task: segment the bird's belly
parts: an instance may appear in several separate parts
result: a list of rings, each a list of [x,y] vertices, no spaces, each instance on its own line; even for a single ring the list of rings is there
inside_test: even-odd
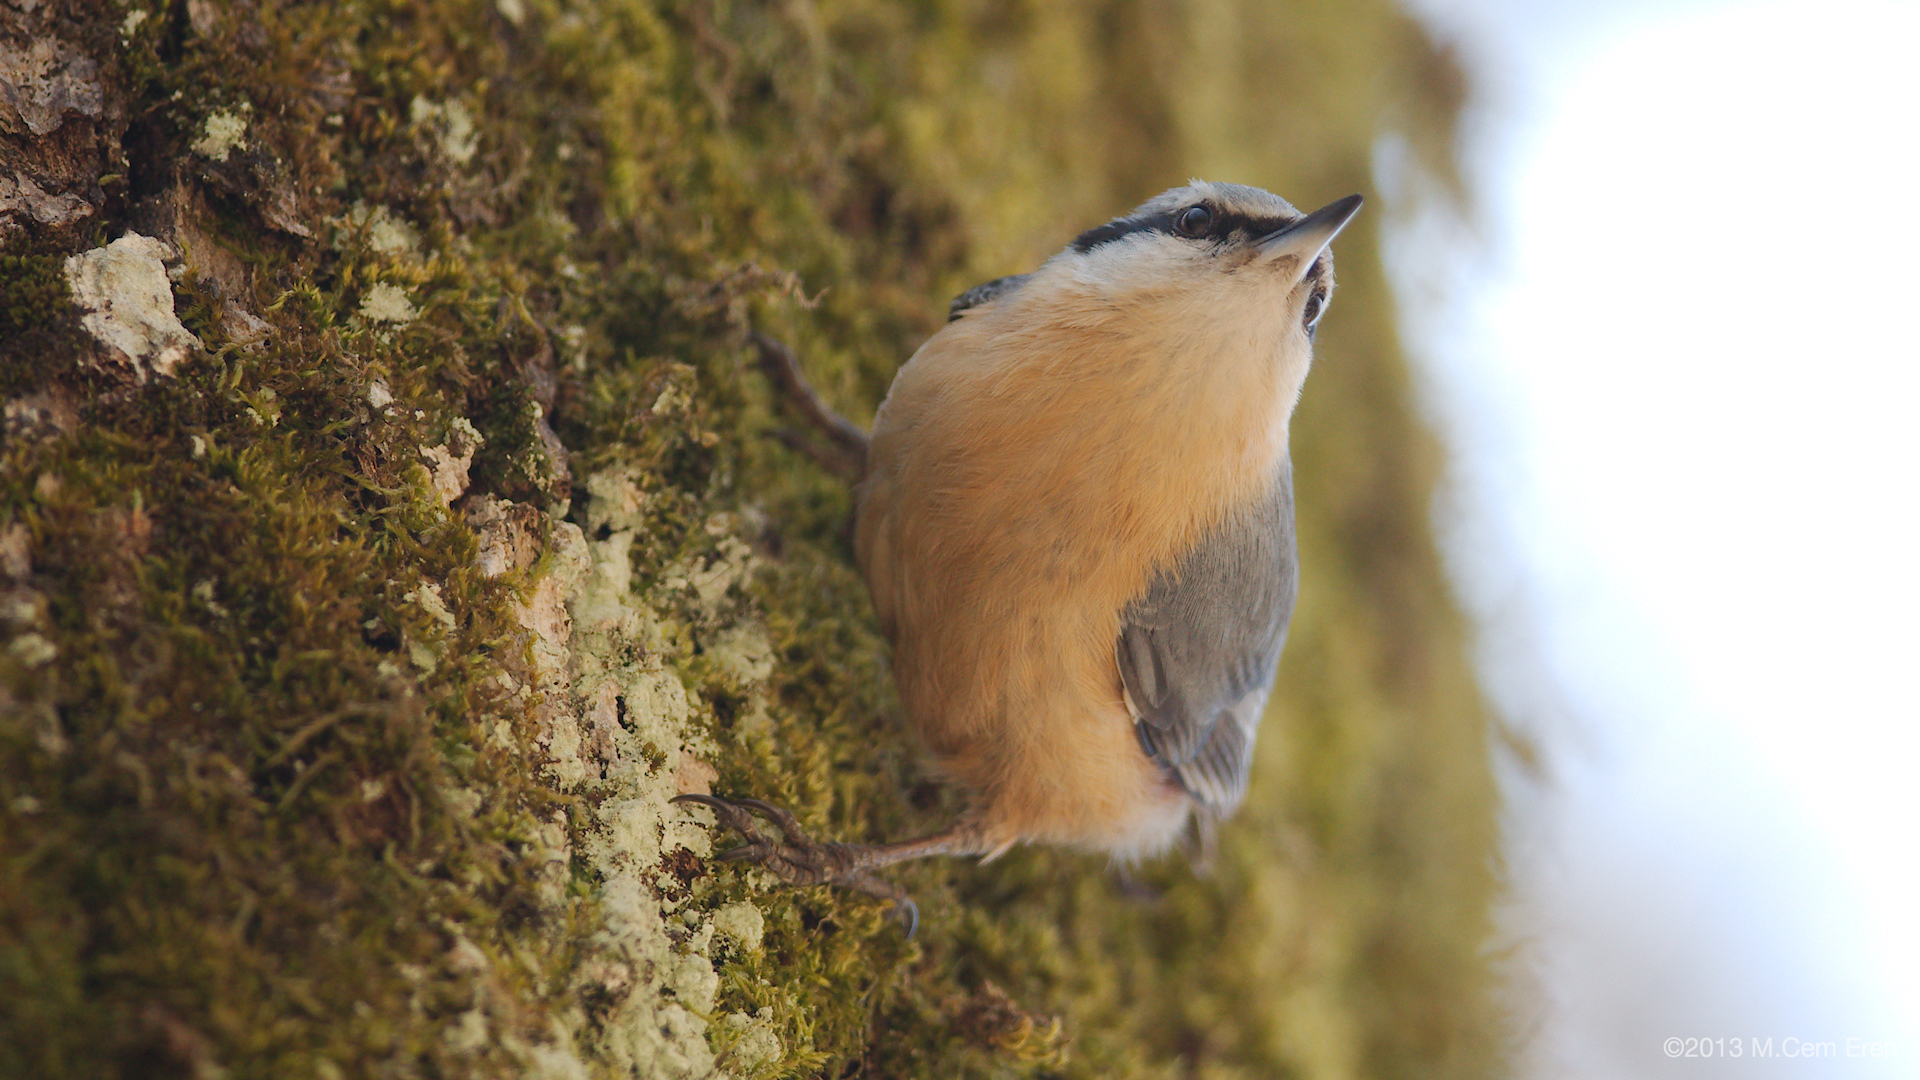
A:
[[[1055,537],[1021,558],[1020,545],[1002,536],[995,552],[1015,569],[1000,575],[933,570],[931,558],[910,567],[918,586],[902,590],[895,631],[894,673],[906,711],[938,769],[974,793],[974,811],[995,844],[1035,840],[1141,857],[1161,851],[1179,837],[1192,807],[1187,795],[1140,748],[1122,692],[1114,650],[1122,602],[1107,596],[1121,587],[1098,588],[1103,557],[1086,557]],[[977,556],[962,560],[975,569],[993,562]]]

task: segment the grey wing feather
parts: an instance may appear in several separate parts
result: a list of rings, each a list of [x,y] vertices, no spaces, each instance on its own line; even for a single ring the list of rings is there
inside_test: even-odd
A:
[[[1267,498],[1228,519],[1176,565],[1159,573],[1147,591],[1127,607],[1115,651],[1143,750],[1172,775],[1199,804],[1221,816],[1232,811],[1244,796],[1256,729],[1271,686],[1297,592],[1297,562],[1290,463],[1284,463]]]
[[[954,299],[950,305],[948,322],[955,321],[967,310],[989,302],[1020,287],[1031,277],[1032,273],[998,278],[974,287]]]

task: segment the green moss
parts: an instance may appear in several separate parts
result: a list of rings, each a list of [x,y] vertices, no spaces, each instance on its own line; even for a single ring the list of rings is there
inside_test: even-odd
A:
[[[74,367],[76,317],[64,271],[64,256],[48,254],[0,254],[0,393],[9,399],[38,390],[50,372]]]
[[[1309,202],[1364,186],[1379,132],[1394,126],[1439,155],[1459,75],[1403,15],[1381,4],[1057,4],[833,2],[813,8],[719,3],[367,0],[345,4],[171,5],[142,24],[104,76],[127,110],[128,193],[110,227],[167,230],[185,255],[177,306],[208,348],[173,379],[130,391],[80,377],[72,340],[47,336],[4,389],[70,402],[75,416],[0,447],[0,540],[24,553],[0,588],[0,1075],[702,1075],[710,1062],[742,1076],[1483,1076],[1498,1069],[1483,942],[1495,836],[1482,711],[1424,517],[1440,459],[1416,418],[1368,221],[1341,252],[1342,292],[1296,427],[1307,582],[1247,809],[1224,834],[1212,877],[1162,864],[1124,891],[1096,858],[1026,849],[993,864],[901,867],[926,921],[904,942],[881,903],[710,863],[706,830],[665,803],[685,783],[782,802],[822,837],[875,840],[939,827],[961,803],[920,771],[844,534],[851,493],[772,437],[782,419],[748,362],[750,326],[791,340],[825,394],[862,418],[959,288],[1033,265],[1074,231],[1194,172],[1257,183]],[[0,281],[16,326],[58,323],[57,254]],[[247,136],[223,164],[191,150],[208,114],[246,104]],[[99,3],[74,12],[103,49],[125,12]],[[762,916],[757,949],[722,933],[749,909]]]
[[[32,331],[66,315],[70,301],[63,271],[64,257],[53,255],[0,255],[0,335],[10,336]]]

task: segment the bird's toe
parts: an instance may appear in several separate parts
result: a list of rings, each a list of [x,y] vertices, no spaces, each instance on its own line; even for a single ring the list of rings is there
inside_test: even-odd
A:
[[[743,807],[772,822],[790,843],[808,844],[812,842],[794,814],[785,809],[755,798],[743,798],[736,801],[736,805]]]

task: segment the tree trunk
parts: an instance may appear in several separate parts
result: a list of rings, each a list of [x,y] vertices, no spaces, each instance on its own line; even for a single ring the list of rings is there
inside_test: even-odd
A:
[[[900,870],[926,921],[909,943],[870,897],[779,886],[711,859],[710,835],[671,796],[712,790],[782,801],[821,835],[856,841],[924,832],[961,803],[918,769],[844,535],[851,492],[774,436],[785,420],[749,361],[754,328],[793,343],[817,386],[850,416],[869,417],[896,367],[969,284],[1030,268],[1073,235],[1201,167],[1313,203],[1365,187],[1383,131],[1444,149],[1461,93],[1458,72],[1409,19],[1384,3],[748,3],[624,0],[0,0],[0,1016],[0,1075],[30,1077],[1265,1075],[1488,1076],[1500,1041],[1483,953],[1496,831],[1483,710],[1425,520],[1439,461],[1413,407],[1369,219],[1342,241],[1343,291],[1296,427],[1306,588],[1246,812],[1225,832],[1211,877],[1176,864],[1145,870],[1149,902],[1128,897],[1096,859],[1054,850]]]

